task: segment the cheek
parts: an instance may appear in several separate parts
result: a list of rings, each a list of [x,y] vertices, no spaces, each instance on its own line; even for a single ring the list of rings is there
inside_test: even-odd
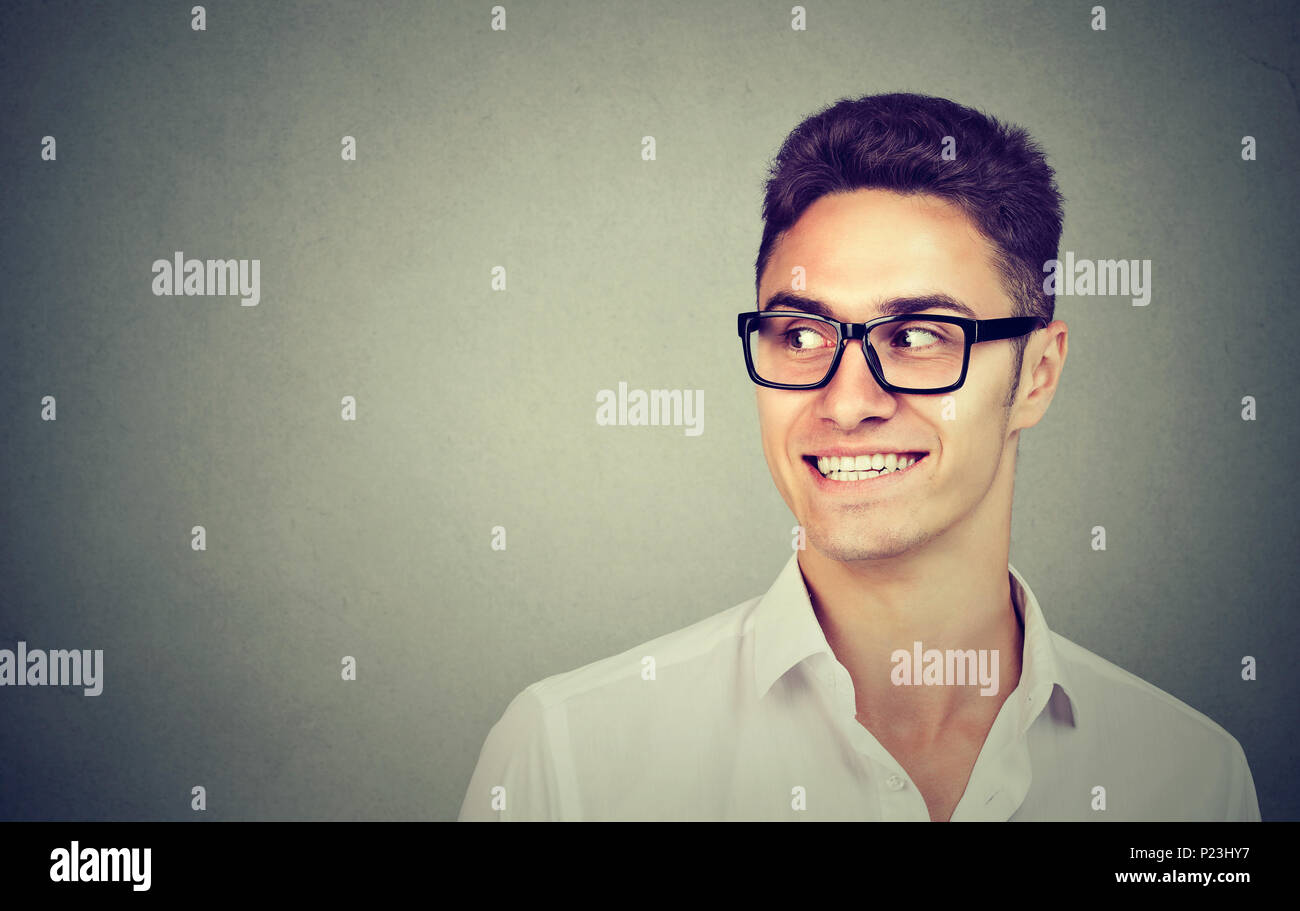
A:
[[[780,397],[766,394],[774,390],[765,390],[760,387],[757,393],[757,408],[760,428],[764,449],[770,453],[779,455],[784,453],[792,434],[793,427],[798,415],[798,404],[785,397]]]
[[[1001,450],[1002,441],[1000,432],[1005,422],[1005,410],[1002,406],[1001,390],[964,387],[956,392],[937,397],[938,401],[931,407],[926,408],[925,414],[939,435],[941,451],[949,465],[950,477],[969,478],[983,471],[982,466],[991,460],[996,461]]]
[[[968,425],[964,427],[954,427],[947,436],[948,441],[944,448],[952,457],[949,461],[949,468],[958,484],[985,489],[997,472],[1005,441],[1000,432],[1003,425],[1003,413],[1002,409],[985,407],[976,415],[970,415]],[[960,422],[949,422],[950,426]]]

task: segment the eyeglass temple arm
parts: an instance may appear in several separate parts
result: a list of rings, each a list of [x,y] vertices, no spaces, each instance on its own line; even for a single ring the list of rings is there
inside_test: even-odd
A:
[[[1015,338],[1020,337],[1038,329],[1046,327],[1047,321],[1041,317],[1013,317],[976,321],[976,336],[975,341],[979,342]]]

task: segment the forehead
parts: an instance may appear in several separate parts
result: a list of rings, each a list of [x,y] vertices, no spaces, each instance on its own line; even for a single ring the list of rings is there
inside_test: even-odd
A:
[[[891,191],[870,189],[824,196],[813,203],[774,246],[760,285],[760,302],[779,291],[790,290],[796,267],[803,267],[807,293],[833,305],[842,319],[864,320],[873,317],[881,302],[890,298],[939,292],[951,295],[971,307],[981,318],[1005,314],[1012,308],[995,265],[995,248],[957,206],[936,197],[920,194],[906,196]]]

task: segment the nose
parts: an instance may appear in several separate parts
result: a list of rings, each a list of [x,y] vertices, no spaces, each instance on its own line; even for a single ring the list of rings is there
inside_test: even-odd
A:
[[[824,416],[833,420],[846,430],[854,428],[864,420],[873,417],[887,418],[897,410],[897,396],[882,388],[868,365],[865,339],[846,339],[843,343],[845,347],[834,375],[823,390],[822,405]]]

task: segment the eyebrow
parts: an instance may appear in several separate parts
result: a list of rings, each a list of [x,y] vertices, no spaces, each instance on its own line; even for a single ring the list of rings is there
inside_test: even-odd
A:
[[[891,298],[881,302],[879,306],[881,316],[900,316],[933,309],[944,309],[953,311],[973,319],[978,317],[972,308],[953,297],[942,292],[922,295]],[[789,291],[781,291],[771,296],[759,310],[790,309],[819,315],[829,319],[838,319],[832,313],[829,305],[817,299]]]

